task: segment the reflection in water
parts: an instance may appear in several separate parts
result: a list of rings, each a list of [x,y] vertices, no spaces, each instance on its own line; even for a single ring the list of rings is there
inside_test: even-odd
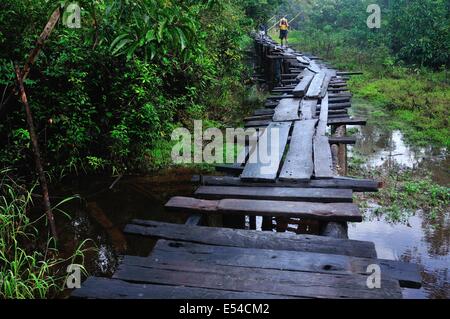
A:
[[[357,99],[353,99],[353,106],[351,110],[355,116],[368,118],[368,125],[361,127],[358,126],[352,127],[360,132],[357,135],[358,141],[355,147],[349,147],[350,156],[355,151],[364,157],[364,166],[368,169],[374,169],[381,168],[389,170],[402,168],[426,170],[430,172],[434,180],[441,185],[448,185],[450,181],[450,158],[446,149],[431,145],[423,147],[406,145],[403,134],[398,130],[390,130],[388,127],[389,120],[387,117],[383,119],[377,118],[376,120],[370,115],[373,111],[373,107],[365,101]]]
[[[120,255],[127,254],[145,256],[149,254],[154,244],[154,240],[150,239],[125,236],[122,231],[125,225],[133,219],[148,219],[176,223],[183,223],[186,217],[182,214],[173,214],[164,210],[164,205],[169,197],[177,195],[186,196],[193,194],[194,186],[191,182],[192,175],[197,172],[187,169],[174,169],[161,172],[153,176],[133,177],[124,177],[110,190],[110,186],[114,179],[109,177],[89,177],[77,179],[58,187],[58,191],[52,193],[64,196],[79,193],[82,200],[75,200],[65,204],[63,210],[71,213],[71,218],[57,218],[58,228],[61,234],[62,252],[68,255],[72,253],[81,242],[87,238],[91,238],[97,249],[88,251],[85,256],[85,266],[90,275],[103,276],[111,276],[118,264]],[[94,246],[91,242],[89,246]]]
[[[351,239],[374,241],[379,258],[394,259],[414,262],[423,266],[423,288],[419,290],[411,289],[404,289],[404,298],[450,298],[450,282],[448,272],[450,264],[450,211],[433,218],[419,210],[410,218],[406,224],[393,224],[380,217],[376,217],[373,213],[376,207],[376,203],[370,203],[366,213],[366,220],[362,223],[352,224],[349,228],[349,235]],[[383,123],[372,123],[370,114],[373,108],[365,102],[360,100],[353,100],[353,108],[356,115],[369,118],[368,125],[359,129],[358,142],[350,153],[362,155],[364,160],[364,167],[369,170],[381,170],[393,174],[400,169],[425,170],[430,172],[434,181],[447,186],[450,180],[449,173],[449,159],[447,150],[431,146],[425,147],[414,147],[407,145],[401,132],[397,130],[389,130],[387,121]]]

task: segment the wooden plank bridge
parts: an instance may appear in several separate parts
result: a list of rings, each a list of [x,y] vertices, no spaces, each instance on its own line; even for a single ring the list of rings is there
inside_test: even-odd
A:
[[[402,298],[401,287],[417,288],[421,286],[420,270],[417,265],[398,261],[377,259],[374,243],[347,239],[347,222],[362,222],[362,215],[353,199],[353,193],[378,191],[377,181],[346,177],[346,145],[355,143],[355,139],[346,135],[346,125],[365,125],[365,120],[350,117],[351,96],[345,80],[354,73],[340,72],[330,67],[318,58],[299,53],[289,48],[283,48],[267,37],[258,37],[255,41],[257,63],[262,73],[256,78],[266,84],[272,92],[263,108],[256,110],[252,116],[245,119],[245,126],[256,128],[257,133],[252,137],[258,146],[268,140],[270,149],[278,151],[270,166],[258,160],[256,151],[247,144],[241,156],[245,161],[229,165],[218,165],[216,169],[229,174],[221,176],[197,176],[194,180],[200,184],[192,197],[173,197],[165,204],[168,210],[192,214],[184,225],[144,220],[132,220],[124,229],[124,233],[159,239],[152,251],[147,257],[125,256],[112,278],[89,277],[71,296],[78,298],[152,298],[213,299],[358,298]],[[376,264],[381,268],[381,288],[369,289],[367,267]],[[292,224],[303,225],[305,229],[317,226],[317,234],[301,234],[285,231]],[[273,232],[273,220],[277,222],[277,232]],[[257,220],[262,221],[261,230],[257,230]]]

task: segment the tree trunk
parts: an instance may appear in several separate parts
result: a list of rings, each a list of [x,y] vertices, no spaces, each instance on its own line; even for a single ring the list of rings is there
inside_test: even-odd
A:
[[[30,107],[27,98],[23,82],[23,79],[20,70],[17,65],[15,70],[20,97],[22,102],[25,107],[26,115],[27,122],[32,143],[33,152],[35,157],[35,161],[36,169],[38,174],[43,196],[43,202],[46,216],[49,222],[52,235],[55,241],[57,241],[57,234],[56,230],[54,217],[52,212],[51,207],[48,190],[48,186],[43,167],[37,137],[34,126],[33,119]]]

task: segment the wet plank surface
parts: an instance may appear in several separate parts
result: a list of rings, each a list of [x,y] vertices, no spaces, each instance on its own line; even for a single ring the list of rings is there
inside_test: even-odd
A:
[[[315,130],[316,120],[296,121],[291,138],[290,146],[279,176],[280,180],[291,180],[296,181],[309,180],[313,174],[313,137]]]
[[[260,137],[258,143],[258,152],[253,152],[249,158],[241,175],[241,179],[246,180],[269,181],[275,181],[283,154],[286,146],[291,125],[291,122],[281,122],[277,123],[271,123]],[[260,158],[259,154],[264,154],[269,155],[264,159]]]
[[[355,192],[377,192],[380,184],[375,180],[338,177],[333,177],[332,179],[322,180],[313,180],[293,182],[277,180],[275,183],[259,183],[242,181],[240,178],[231,176],[201,176],[201,181],[199,180],[203,185],[232,186],[245,186],[256,187],[275,186],[282,187],[305,188],[338,188],[351,189]]]
[[[328,203],[333,202],[352,202],[352,191],[349,189],[332,189],[310,188],[296,188],[274,187],[247,187],[225,186],[201,186],[196,191],[194,196],[207,199],[223,199],[227,198],[248,199],[261,199],[274,200],[295,201],[297,200],[304,201]]]
[[[89,277],[82,285],[82,289],[76,289],[70,297],[74,298],[101,299],[284,299],[288,297],[278,295],[247,292],[240,292],[224,290],[199,288],[179,286],[173,286],[144,283],[133,283],[121,280],[101,277]]]
[[[231,214],[254,215],[260,216],[301,217],[329,221],[337,221],[362,222],[362,216],[356,204],[347,203],[318,203],[314,202],[259,200],[241,199],[206,200],[189,197],[185,197],[177,196],[172,198],[166,203],[165,207],[170,210],[188,212]]]
[[[260,293],[303,298],[401,298],[401,291],[397,280],[382,278],[380,289],[369,289],[366,284],[367,275],[353,274],[345,275],[298,271],[288,271],[272,269],[226,266],[188,259],[182,260],[175,256],[165,259],[164,263],[148,257],[126,256],[112,277],[116,279],[141,283],[161,284],[244,292]]]
[[[370,242],[351,240],[337,239],[329,237],[310,235],[305,235],[290,233],[278,233],[249,230],[232,229],[215,227],[194,226],[143,220],[134,220],[123,229],[125,233],[166,239],[171,240],[177,240],[214,245],[248,248],[301,251],[345,255],[368,258],[376,258],[376,253],[374,244]]]
[[[180,241],[159,240],[150,256],[153,261],[168,262],[172,260],[187,260],[206,263],[215,265],[271,269],[311,272],[329,274],[366,274],[369,265],[378,264],[385,277],[398,280],[402,287],[416,287],[421,281],[419,274],[420,268],[414,264],[397,261],[355,257],[342,255],[305,252],[295,252],[284,250],[275,250],[206,245]]]
[[[290,99],[282,99],[279,103],[275,110],[273,117],[273,121],[277,122],[298,120],[299,118],[300,99],[294,99],[288,98]]]

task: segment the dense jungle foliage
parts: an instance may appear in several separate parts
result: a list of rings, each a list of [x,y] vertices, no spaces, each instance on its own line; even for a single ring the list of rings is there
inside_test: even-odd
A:
[[[192,119],[202,118],[213,123],[230,121],[234,110],[238,110],[245,95],[246,68],[243,62],[246,45],[250,42],[249,33],[256,21],[266,18],[267,13],[277,4],[279,0],[263,1],[253,0],[239,1],[101,0],[77,1],[81,7],[81,29],[71,29],[59,22],[41,52],[26,84],[26,88],[47,166],[54,176],[106,169],[122,171],[126,169],[141,170],[156,168],[166,164],[170,154],[170,132],[178,125],[192,126]],[[22,106],[15,97],[6,102],[14,85],[14,63],[22,66],[51,14],[59,3],[42,0],[1,1],[0,8],[0,97],[0,135],[2,142],[0,161],[2,167],[16,167],[27,173],[33,170],[32,154],[29,147],[30,140]]]
[[[354,77],[351,82],[351,91],[357,95],[368,99],[391,114],[395,126],[402,129],[410,141],[420,144],[432,143],[445,146],[450,146],[449,118],[450,84],[448,72],[450,61],[450,2],[445,0],[398,0],[394,1],[348,0],[288,0],[283,3],[278,11],[292,19],[300,12],[300,16],[291,22],[292,30],[289,37],[289,43],[296,46],[301,50],[314,53],[332,62],[342,70],[364,70],[364,76]],[[381,10],[381,28],[369,29],[366,20],[373,11],[367,12],[368,5],[377,3]]]

